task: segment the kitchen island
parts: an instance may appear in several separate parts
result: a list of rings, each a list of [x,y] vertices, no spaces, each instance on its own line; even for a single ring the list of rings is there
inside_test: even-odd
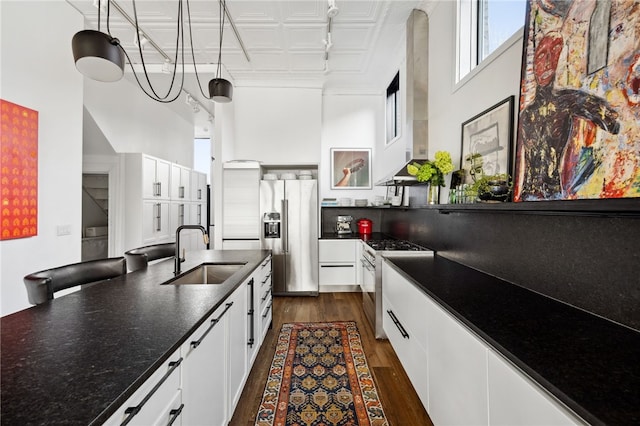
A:
[[[174,277],[174,264],[171,258],[134,272],[4,317],[1,321],[1,424],[100,424],[107,420],[184,342],[261,264],[271,253],[267,250],[242,250],[226,251],[205,250],[187,253],[181,271],[186,272],[204,263],[246,263],[221,285],[162,285]]]

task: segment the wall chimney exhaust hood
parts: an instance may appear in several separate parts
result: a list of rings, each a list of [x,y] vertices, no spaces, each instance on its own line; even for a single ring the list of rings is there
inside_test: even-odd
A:
[[[428,153],[428,62],[429,24],[427,14],[422,10],[414,9],[408,19],[406,25],[406,106],[407,154],[407,158],[413,158],[395,173],[376,183],[376,186],[395,186],[424,185],[424,182],[418,182],[415,176],[409,175],[407,168],[408,164],[417,163],[421,164],[427,159]]]
[[[400,186],[423,185],[428,182],[419,182],[416,177],[409,174],[407,170],[407,165],[415,163],[421,164],[426,159],[412,159],[403,166],[399,171],[388,177],[380,181],[375,184],[377,186]]]

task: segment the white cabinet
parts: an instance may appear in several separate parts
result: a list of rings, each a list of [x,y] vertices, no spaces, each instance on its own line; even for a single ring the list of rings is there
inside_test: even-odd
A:
[[[383,326],[389,340],[434,424],[441,425],[555,425],[582,424],[575,416],[531,379],[505,361],[497,352],[426,294],[417,288],[413,282],[402,275],[385,261],[383,265]]]
[[[137,184],[142,186],[142,198],[169,199],[170,179],[170,173],[171,165],[168,161],[142,154],[125,154],[135,163],[134,167],[141,168],[142,172],[142,177]]]
[[[356,239],[319,239],[319,286],[334,285],[354,285],[357,283],[356,276],[356,261],[357,243],[360,241]]]
[[[183,202],[175,202],[175,201],[170,204],[171,205],[170,210],[171,208],[170,217],[171,229],[176,230],[177,226],[185,225],[189,223],[190,215],[190,204]]]
[[[227,302],[217,309],[182,346],[182,351],[184,358],[182,369],[183,400],[185,404],[183,416],[185,425],[214,425],[219,426],[226,425],[230,417],[227,408],[227,398],[225,374],[226,368],[228,326],[227,315],[232,306]]]
[[[121,154],[121,160],[123,164],[121,180],[124,194],[124,251],[146,245],[164,243],[174,241],[177,227],[184,224],[198,224],[206,227],[206,175],[167,161],[144,154],[136,153]],[[205,248],[200,232],[188,230],[182,233],[181,247],[189,250]],[[191,189],[192,174],[198,187],[195,191]]]
[[[271,256],[270,256],[262,262],[260,266],[253,275],[251,287],[252,292],[249,301],[250,320],[249,329],[249,340],[247,361],[249,371],[254,362],[271,319]]]
[[[170,419],[176,418],[175,424],[180,424],[179,420],[182,413],[181,379],[181,364],[183,360],[179,349],[156,371],[134,393],[104,424],[108,426],[121,424],[126,421],[131,425],[140,425],[144,426],[169,424]]]
[[[122,210],[124,222],[123,239],[123,249],[127,250],[145,245],[171,241],[169,193],[170,173],[170,163],[154,157],[143,154],[129,153],[121,155],[121,183],[123,187],[124,201]]]
[[[427,349],[427,320],[428,300],[410,283],[384,261],[382,269],[383,295],[383,328],[423,404],[426,408],[428,402]]]
[[[272,322],[272,306],[273,302],[272,295],[272,268],[271,255],[261,264],[261,276],[260,285],[258,293],[259,297],[259,318],[258,316],[261,344],[262,344]]]
[[[170,218],[170,202],[161,200],[143,200],[142,205],[142,217],[138,221],[136,217],[127,217],[128,226],[134,223],[140,223],[141,229],[134,229],[130,230],[134,235],[127,235],[127,240],[133,241],[135,237],[140,235],[140,231],[142,231],[141,241],[142,245],[145,245],[169,241],[171,237]],[[134,248],[140,245],[140,244],[129,247]]]
[[[438,307],[434,307],[427,312],[429,346],[428,347],[428,363],[429,397],[428,412],[435,425],[455,425],[466,424],[481,425],[488,424],[487,365],[487,347],[482,343],[455,319]]]
[[[190,200],[196,202],[206,202],[207,196],[206,192],[207,188],[207,175],[204,173],[192,170],[191,173],[191,180],[190,184],[191,188],[191,193]]]
[[[531,381],[522,373],[498,355],[489,350],[488,361],[489,423],[493,425],[518,426],[555,425],[577,425],[577,420],[566,412],[560,404],[545,391]]]
[[[191,174],[191,169],[185,167],[177,164],[171,164],[171,183],[170,198],[173,200],[186,201],[191,199],[191,190],[190,186]]]
[[[246,163],[225,163],[223,171],[223,222],[222,239],[259,239],[261,235],[260,200],[259,194],[260,174],[259,163]]]
[[[228,356],[229,358],[227,375],[228,385],[228,412],[232,414],[239,399],[248,374],[247,363],[248,334],[247,319],[247,281],[236,289],[228,301],[233,303],[228,313],[229,328],[228,329]]]

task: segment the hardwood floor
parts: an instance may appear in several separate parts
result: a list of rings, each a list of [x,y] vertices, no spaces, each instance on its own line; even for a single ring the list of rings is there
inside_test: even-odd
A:
[[[230,424],[239,426],[254,425],[256,414],[260,404],[268,373],[274,353],[277,336],[283,323],[292,322],[342,321],[356,321],[369,366],[373,375],[384,410],[390,425],[399,426],[433,426],[431,421],[419,400],[393,349],[387,340],[376,340],[362,310],[360,293],[322,293],[317,297],[274,297],[273,326],[266,336],[248,379]]]

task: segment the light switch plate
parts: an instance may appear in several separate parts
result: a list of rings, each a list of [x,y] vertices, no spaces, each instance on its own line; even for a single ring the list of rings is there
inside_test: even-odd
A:
[[[59,236],[70,235],[71,233],[71,225],[67,224],[68,225],[58,225],[57,228],[57,235]]]

